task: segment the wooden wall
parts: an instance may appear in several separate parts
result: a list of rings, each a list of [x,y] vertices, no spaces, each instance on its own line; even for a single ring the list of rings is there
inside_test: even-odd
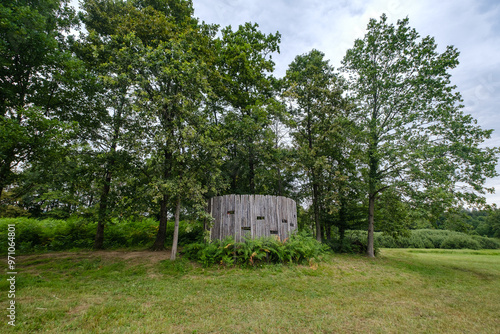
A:
[[[234,236],[235,241],[241,241],[245,235],[254,238],[265,236],[277,235],[282,240],[288,237],[293,231],[297,229],[297,215],[296,204],[294,200],[280,196],[250,195],[226,195],[212,198],[209,203],[209,209],[214,221],[210,231],[212,240],[220,239],[221,240],[228,236]]]

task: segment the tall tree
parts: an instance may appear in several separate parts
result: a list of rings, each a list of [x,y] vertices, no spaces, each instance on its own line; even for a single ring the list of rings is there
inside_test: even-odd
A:
[[[85,61],[88,72],[96,78],[94,86],[99,87],[89,92],[86,119],[80,116],[79,121],[82,126],[81,137],[82,141],[89,141],[91,149],[87,153],[93,156],[96,169],[98,190],[97,199],[97,227],[94,245],[95,250],[103,248],[104,242],[104,230],[106,222],[110,219],[113,205],[112,196],[113,182],[119,174],[126,178],[126,174],[131,175],[132,167],[131,161],[141,130],[141,126],[138,113],[133,110],[133,105],[136,98],[133,92],[136,88],[133,70],[137,55],[132,46],[136,41],[134,35],[135,31],[128,29],[129,17],[137,11],[130,3],[104,0],[87,0],[81,4],[84,11],[80,16],[86,28],[86,32],[75,49],[78,55]]]
[[[204,103],[209,92],[209,65],[214,59],[211,46],[216,28],[199,23],[194,17],[191,2],[175,0],[153,1],[138,1],[136,10],[132,16],[137,18],[127,24],[133,25],[135,30],[129,47],[137,56],[133,65],[136,85],[137,106],[145,123],[145,131],[139,143],[142,147],[143,159],[148,160],[148,173],[152,196],[158,201],[160,208],[160,219],[158,232],[152,248],[156,250],[164,249],[168,211],[171,206],[175,208],[175,231],[178,231],[179,217],[182,205],[195,198],[200,202],[203,194],[208,191],[209,186],[201,180],[212,182],[213,178],[199,177],[204,173],[216,177],[218,168],[217,163],[219,150],[212,140],[212,132],[216,133],[216,130],[207,131],[209,118],[205,113]],[[174,243],[171,259],[175,259],[177,237],[178,233],[174,231]]]
[[[328,202],[333,202],[332,193],[327,194],[325,187],[331,186],[339,175],[335,168],[338,164],[342,152],[339,151],[341,119],[346,108],[346,104],[342,97],[342,86],[332,67],[324,58],[324,54],[316,49],[310,52],[296,57],[290,65],[285,78],[287,89],[285,94],[289,100],[289,109],[291,130],[298,156],[298,164],[304,172],[306,191],[310,196],[317,240],[321,241],[323,235],[322,226],[325,222],[322,217],[327,205],[326,197],[330,197]]]
[[[35,1],[22,0],[0,3],[0,11],[2,19],[0,26],[0,188],[0,196],[5,188],[15,182],[16,178],[20,171],[27,168],[31,162],[42,159],[59,148],[66,139],[64,135],[69,128],[69,124],[64,124],[58,118],[67,106],[64,97],[72,91],[71,73],[77,72],[72,66],[72,56],[69,50],[69,29],[77,23],[73,9],[66,0],[49,0]]]
[[[270,127],[272,114],[281,110],[274,107],[277,103],[275,97],[276,85],[277,81],[269,74],[274,70],[274,64],[271,53],[279,51],[280,33],[266,35],[258,30],[258,24],[246,23],[234,31],[230,26],[222,30],[222,36],[218,42],[218,60],[216,64],[219,75],[218,85],[214,86],[222,112],[219,116],[225,126],[225,132],[227,140],[228,155],[224,169],[229,180],[231,193],[261,193],[265,190],[257,183],[257,176],[259,169],[263,168],[263,161],[266,153],[273,149],[273,133]]]
[[[467,203],[474,204],[485,203],[481,195],[492,190],[484,187],[485,178],[497,176],[495,169],[499,148],[482,148],[484,141],[489,138],[492,131],[481,129],[473,118],[462,111],[461,97],[450,82],[450,70],[458,65],[458,51],[449,45],[443,53],[437,53],[437,45],[432,37],[421,38],[415,29],[410,28],[408,18],[398,21],[396,25],[388,24],[386,15],[382,15],[379,21],[370,19],[365,38],[356,40],[353,48],[348,50],[343,60],[343,72],[349,75],[350,90],[357,106],[355,120],[362,131],[363,157],[360,161],[361,169],[369,204],[368,213],[368,256],[374,257],[374,233],[376,202],[381,193],[386,190],[399,194],[414,207],[423,202],[452,197],[456,204]]]

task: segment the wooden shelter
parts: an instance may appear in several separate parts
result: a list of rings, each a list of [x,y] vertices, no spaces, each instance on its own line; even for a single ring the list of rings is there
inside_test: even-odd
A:
[[[291,233],[297,229],[297,215],[296,204],[294,200],[280,196],[250,195],[226,195],[215,197],[209,200],[209,210],[214,220],[210,233],[212,240],[223,239],[228,236],[233,236],[236,241],[241,241],[244,236],[254,238],[276,235],[281,240],[288,238]]]

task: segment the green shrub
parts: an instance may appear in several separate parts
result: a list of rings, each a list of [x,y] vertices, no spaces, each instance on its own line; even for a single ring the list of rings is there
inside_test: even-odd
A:
[[[57,251],[75,249],[89,249],[93,247],[97,224],[81,218],[75,217],[66,220],[48,219],[40,220],[24,217],[19,218],[6,218],[0,219],[0,242],[1,252],[5,253],[7,249],[7,242],[8,224],[16,224],[16,249],[18,253],[26,253],[40,251]],[[110,248],[147,247],[154,242],[158,227],[158,222],[150,218],[139,220],[112,220],[106,224],[104,234],[104,248]],[[181,221],[179,231],[179,246],[202,240],[203,236],[203,225],[199,223],[190,223]],[[167,226],[167,237],[166,244],[167,248],[172,242],[174,225],[171,221]]]
[[[495,239],[482,236],[472,236],[473,239],[477,241],[480,245],[481,249],[500,249],[500,241]]]
[[[476,250],[481,249],[480,243],[472,238],[472,237],[465,235],[451,235],[445,239],[441,245],[441,248],[446,249],[472,249]]]
[[[311,259],[317,259],[327,251],[328,247],[320,243],[310,236],[304,233],[292,234],[286,241],[281,241],[277,238],[273,237],[268,237],[253,239],[248,238],[241,242],[235,242],[231,236],[222,240],[216,240],[206,243],[194,243],[184,247],[183,254],[191,260],[199,262],[205,266],[208,266],[216,264],[229,266],[234,265],[244,265],[253,266],[266,263],[306,263]]]
[[[378,247],[385,248],[439,248],[458,249],[462,248],[477,249],[500,249],[500,242],[494,239],[480,236],[473,236],[460,232],[444,230],[439,230],[423,229],[421,230],[412,230],[409,237],[394,238],[390,236],[379,233],[375,233],[375,243]]]
[[[344,238],[341,242],[339,239],[334,239],[325,243],[335,252],[338,253],[359,254],[363,254],[363,255],[367,253],[367,231],[353,230],[348,230],[345,234]],[[375,255],[379,253],[378,245],[375,238],[375,245],[374,249]]]

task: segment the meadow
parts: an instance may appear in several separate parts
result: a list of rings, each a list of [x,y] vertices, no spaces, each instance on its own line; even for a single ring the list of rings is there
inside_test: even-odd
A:
[[[169,261],[169,252],[129,251],[74,251],[24,255],[17,258],[16,309],[16,327],[7,326],[6,315],[0,326],[1,333],[304,333],[500,333],[500,250],[388,249],[381,249],[376,260],[356,255],[327,255],[320,261],[312,261],[307,265],[264,265],[256,267],[211,266],[207,268],[183,258],[173,262]],[[6,279],[0,282],[2,294],[8,289]]]

